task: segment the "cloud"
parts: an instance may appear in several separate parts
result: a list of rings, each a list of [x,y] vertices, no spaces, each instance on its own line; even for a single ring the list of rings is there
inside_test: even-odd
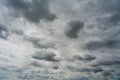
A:
[[[85,68],[78,70],[81,72],[92,72],[96,73],[104,71],[105,70],[100,67],[95,67],[97,68]]]
[[[68,69],[74,72],[74,71],[77,72],[83,72],[81,73],[85,72],[88,73],[86,72],[90,73],[92,72],[95,73],[100,73],[104,71],[104,69],[103,68],[99,66],[95,67],[91,67],[83,66],[85,67],[80,67],[80,64],[78,67],[74,66],[76,67],[72,66],[67,66]]]
[[[120,64],[120,60],[119,59],[116,59],[112,60],[105,60],[99,61],[95,64],[92,66],[106,66],[119,65]]]
[[[87,77],[82,77],[80,78],[74,78],[69,80],[89,80],[89,78]]]
[[[89,55],[82,56],[78,55],[74,55],[74,58],[78,59],[76,60],[87,61],[91,61],[96,59],[96,57]]]
[[[34,47],[39,48],[43,49],[41,48],[45,49],[50,48],[55,48],[54,45],[54,44],[47,42],[49,43],[45,42],[47,43],[43,42],[37,42],[33,43]]]
[[[106,71],[102,72],[102,75],[105,76],[111,76],[113,71]]]
[[[60,61],[59,58],[57,58],[55,53],[47,51],[43,51],[41,52],[37,52],[32,56],[34,59],[43,60],[55,62],[59,62]]]
[[[56,65],[52,67],[54,68],[52,69],[56,69],[55,70],[60,68],[58,67],[60,66]]]
[[[108,22],[113,23],[111,24],[115,25],[119,24],[120,18],[120,14],[118,13],[114,13],[113,16],[112,14],[110,18],[109,16]]]
[[[88,79],[94,80],[89,77],[89,74],[93,74],[98,80],[97,74],[101,77],[105,77],[111,75],[119,75],[119,68],[120,60],[118,57],[116,60],[116,56],[119,56],[120,50],[120,13],[120,0],[63,0],[54,0],[50,1],[46,0],[0,0],[0,24],[4,24],[0,26],[0,45],[2,45],[0,48],[0,64],[3,66],[7,66],[7,69],[9,69],[8,65],[8,61],[4,62],[5,60],[9,60],[11,62],[10,65],[16,65],[19,69],[13,72],[14,74],[19,75],[21,79],[27,79],[31,80],[35,78],[35,80],[39,79],[44,80],[55,80],[59,79],[60,80],[64,80],[67,78],[70,80],[90,80]],[[2,52],[6,51],[3,57],[1,52]],[[85,76],[87,78],[81,78],[81,76]],[[6,70],[1,68],[0,70],[4,71]],[[10,72],[12,71],[6,71],[6,73]],[[40,23],[38,24],[32,24],[34,23]],[[113,69],[114,71],[110,70],[108,69]],[[8,33],[10,30],[10,34]],[[12,70],[15,68],[11,68]],[[47,22],[52,21],[54,22]],[[8,4],[5,3],[8,2]],[[10,76],[7,74],[6,75]]]
[[[35,66],[36,67],[41,67],[41,64],[39,62],[35,61],[34,61],[30,63],[32,64],[31,65]]]
[[[12,30],[12,34],[13,33],[20,35],[24,35],[24,31],[20,30]]]
[[[32,44],[35,48],[42,49],[55,48],[55,47],[54,43],[46,42],[45,42],[40,39],[36,37],[32,37],[26,36],[25,39],[26,40],[30,42],[31,44],[32,42]]]
[[[115,36],[111,37],[107,39],[105,39],[101,41],[91,41],[86,44],[85,44],[84,48],[90,50],[96,50],[104,48],[113,49],[119,49],[120,47],[120,43],[117,39],[113,38],[115,39],[111,39]]]
[[[15,11],[15,12],[19,12],[16,14],[20,15],[24,15],[22,16],[29,21],[36,23],[37,23],[42,19],[49,21],[53,21],[56,17],[56,15],[52,13],[51,12],[49,8],[49,4],[48,0],[8,0],[10,5],[12,6],[10,7],[13,7]]]
[[[67,30],[65,34],[66,34],[67,37],[72,38],[77,38],[79,33],[83,28],[84,27],[84,23],[80,21],[72,21],[68,23],[68,26],[69,30]]]
[[[103,1],[99,1],[101,4],[101,8],[102,10],[104,10],[106,13],[112,13],[112,14],[108,19],[108,24],[114,23],[113,24],[113,25],[117,25],[120,20],[120,14],[119,16],[120,8],[119,10],[120,2],[119,4],[120,1],[118,0],[110,1],[106,0],[108,1],[101,0]],[[103,9],[102,9],[104,7],[106,8]],[[107,3],[107,4],[106,5],[106,3]],[[105,11],[105,10],[106,10],[107,11]]]
[[[1,25],[0,26],[0,38],[5,39],[7,39],[8,35],[8,30],[5,26]]]

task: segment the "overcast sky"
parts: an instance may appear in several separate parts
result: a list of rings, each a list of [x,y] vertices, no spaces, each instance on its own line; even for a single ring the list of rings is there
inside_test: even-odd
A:
[[[106,78],[109,80],[120,80],[120,13],[120,0],[0,0],[0,80],[106,80]]]

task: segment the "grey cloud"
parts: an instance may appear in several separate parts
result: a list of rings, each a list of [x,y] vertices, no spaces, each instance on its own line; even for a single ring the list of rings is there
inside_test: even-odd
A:
[[[112,71],[103,71],[101,74],[101,75],[106,76],[111,76],[112,75]]]
[[[9,2],[14,7],[19,9],[27,9],[29,7],[29,4],[27,0],[25,1],[25,0],[9,0]],[[27,1],[27,2],[26,1]]]
[[[40,38],[42,34],[34,35],[34,37],[27,36],[28,35],[25,36],[24,32],[19,30],[14,31],[12,32],[16,34],[24,36],[26,42],[22,43],[23,39],[21,42],[21,36],[20,36],[20,40],[17,39],[19,39],[17,35],[10,36],[10,40],[13,40],[11,41],[5,41],[4,43],[0,42],[3,44],[6,42],[9,43],[7,48],[5,45],[4,44],[3,49],[8,48],[7,49],[9,54],[10,51],[12,55],[12,49],[9,49],[9,46],[16,49],[13,52],[18,52],[16,50],[18,50],[29,57],[29,55],[34,51],[39,50],[45,50],[47,51],[39,51],[32,55],[30,59],[30,61],[35,60],[29,65],[21,65],[27,67],[24,72],[27,75],[23,76],[22,77],[23,73],[21,73],[21,78],[26,77],[25,79],[27,79],[32,80],[28,77],[32,77],[38,79],[45,80],[40,78],[42,77],[46,77],[46,80],[51,76],[56,78],[60,80],[59,77],[65,76],[69,74],[69,72],[73,74],[73,76],[66,76],[69,77],[81,77],[76,73],[81,74],[85,77],[87,73],[93,73],[95,77],[97,74],[102,73],[101,76],[107,76],[111,75],[109,71],[104,70],[104,69],[119,67],[120,61],[111,59],[112,56],[119,56],[120,42],[119,28],[120,12],[120,0],[81,0],[80,3],[77,3],[78,0],[53,0],[59,3],[58,4],[54,3],[52,4],[56,6],[51,6],[53,10],[53,12],[57,13],[60,18],[53,23],[47,24],[46,23],[40,24],[45,28],[41,30],[45,30],[44,38],[42,39],[41,39],[35,36],[40,36]],[[7,0],[12,8],[10,8],[10,12],[13,8],[17,14],[18,15],[24,17],[25,19],[34,23],[37,23],[42,20],[45,19],[49,21],[53,21],[55,18],[55,14],[51,13],[49,9],[49,5],[48,0]],[[18,19],[7,24],[13,25],[13,27],[19,25],[24,30],[26,34],[33,29],[33,27],[35,26],[28,23],[22,24]],[[31,65],[34,71],[38,70],[36,69],[36,68],[40,69],[40,73],[33,73],[35,74],[29,76],[29,71],[31,71]],[[52,50],[54,49],[59,55],[63,56],[63,61],[60,60],[54,52],[48,51],[47,50]],[[1,37],[1,31],[7,32],[7,30],[2,27],[0,27],[0,38],[8,38],[3,36]],[[20,62],[24,62],[27,63],[26,60],[26,56],[24,61],[23,58],[18,55],[20,54],[15,54],[15,56],[17,56],[21,58]],[[49,35],[46,34],[48,30],[54,30],[54,35],[51,34]],[[65,28],[64,28],[64,24],[66,24],[66,21],[71,19],[74,21],[69,22],[67,27]],[[76,79],[68,79],[71,80],[88,80],[90,79],[83,78],[80,78]],[[87,51],[84,50],[80,48],[79,49],[79,45],[84,45],[84,49],[90,49],[89,50]],[[62,37],[61,34],[64,30],[65,29],[64,35],[68,38],[67,39]],[[88,51],[90,50],[94,50],[93,54],[87,55],[82,55],[84,54],[91,53],[91,51]],[[104,54],[100,52],[99,53],[99,49],[104,49]],[[67,65],[71,66],[72,67],[67,67],[69,70],[65,70]],[[86,4],[90,2],[94,2],[90,4],[92,7]],[[98,60],[98,59],[102,60],[94,64],[94,62]],[[72,55],[74,52],[79,53],[73,56]],[[59,30],[59,29],[62,23],[63,27]],[[105,30],[101,29],[101,27],[105,27]],[[45,62],[45,66],[40,62]],[[1,8],[1,12],[0,14],[4,13]],[[49,39],[45,38],[50,35]],[[28,49],[28,48],[32,49],[32,52]],[[69,54],[70,58],[66,58]],[[29,47],[29,42],[32,46]],[[100,19],[101,21],[97,21],[97,19]],[[50,28],[46,26],[48,26],[53,26]],[[84,30],[84,34],[83,35],[82,30]],[[28,52],[30,52],[30,54],[25,54]],[[102,57],[103,56],[106,58],[101,59]],[[47,67],[48,63],[51,65]],[[116,30],[116,26],[118,26],[117,29],[119,30]],[[88,65],[92,65],[93,62],[93,67]],[[45,70],[41,68],[43,67],[46,69]],[[119,72],[118,68],[115,69]],[[88,10],[86,10],[86,7],[88,7]],[[71,17],[70,14],[74,14]],[[25,26],[28,26],[24,29],[24,28]],[[116,32],[118,34],[113,34]],[[80,33],[80,39],[79,37],[78,39],[79,35]],[[69,39],[73,39],[74,40],[69,40]],[[68,12],[65,14],[64,12]],[[14,39],[16,39],[15,41],[14,43]],[[16,44],[20,42],[20,44]],[[109,56],[109,58],[107,57],[105,56]],[[36,67],[34,69],[33,66]],[[81,21],[77,20],[80,19]],[[107,61],[103,60],[106,59]],[[7,8],[2,8],[5,9]],[[80,22],[83,21],[85,22]],[[68,54],[63,54],[66,53]],[[63,8],[63,12],[62,11]]]
[[[14,9],[14,10],[18,12],[18,15],[22,15],[21,14],[28,20],[32,22],[37,23],[42,19],[49,21],[53,21],[56,17],[56,15],[50,12],[49,5],[49,4],[48,0],[30,0],[32,1],[28,0],[8,0],[10,4],[10,7],[11,5]]]
[[[82,56],[78,55],[74,55],[74,58],[78,59],[76,60],[87,61],[91,61],[96,59],[96,57],[94,56],[88,55]]]
[[[93,73],[103,72],[105,70],[100,67],[96,67],[94,68],[85,68],[78,70],[81,72],[95,72]]]
[[[118,0],[110,0],[112,1],[106,0],[97,0],[96,3],[92,2],[89,3],[88,9],[93,10],[96,12],[101,12],[102,13],[109,14],[113,14],[111,16],[107,18],[107,24],[111,24],[111,22],[114,26],[115,25],[120,21],[120,13],[119,15],[120,11],[120,7],[119,9],[120,5],[120,1]],[[92,8],[93,7],[95,8]],[[100,11],[98,11],[98,10],[99,10]]]
[[[110,16],[108,20],[109,22],[115,24],[113,25],[117,25],[120,20],[120,14],[119,13],[115,13],[111,16]]]
[[[105,39],[101,41],[91,41],[86,44],[85,43],[84,49],[93,50],[97,50],[103,48],[115,49],[119,49],[120,48],[120,44],[119,40],[115,39]],[[113,38],[112,36],[111,38]]]
[[[20,30],[12,30],[12,33],[14,33],[18,35],[24,35],[24,31]]]
[[[89,78],[87,77],[81,77],[79,78],[73,78],[68,80],[89,80]]]
[[[97,50],[103,48],[105,46],[103,42],[99,41],[90,41],[92,42],[87,42],[89,43],[85,44],[84,49],[93,50]]]
[[[71,21],[68,25],[69,30],[67,30],[65,34],[66,34],[67,37],[72,38],[77,38],[78,36],[79,30],[80,32],[83,28],[84,26],[84,23],[80,21]]]
[[[106,66],[119,65],[120,64],[120,60],[119,59],[117,60],[105,60],[99,61],[95,64],[92,66]]]
[[[94,67],[84,68],[76,67],[68,66],[66,67],[72,71],[83,72],[95,72],[93,73],[103,72],[105,70],[103,68],[98,66],[99,67]]]
[[[33,61],[32,63],[31,61],[31,65],[37,67],[41,67],[41,64],[36,61]]]
[[[43,60],[55,62],[59,62],[60,61],[59,58],[56,58],[56,54],[52,52],[44,51],[40,51],[42,52],[37,52],[32,56],[34,59]]]
[[[30,42],[32,43],[35,48],[42,49],[55,48],[55,45],[54,44],[49,42],[45,42],[38,38],[34,37],[30,37],[26,36],[25,39]]]
[[[42,40],[36,37],[33,37],[25,36],[24,39],[34,44],[36,44],[37,41],[37,43]]]
[[[1,25],[0,26],[0,38],[5,39],[7,39],[8,35],[8,30],[5,26]]]
[[[52,69],[56,69],[55,70],[60,68],[58,67],[60,66],[56,65],[52,67],[54,68]]]
[[[55,48],[54,45],[55,44],[49,43],[45,42],[47,43],[41,42],[35,42],[33,45],[37,48],[42,48],[46,49],[49,48]]]

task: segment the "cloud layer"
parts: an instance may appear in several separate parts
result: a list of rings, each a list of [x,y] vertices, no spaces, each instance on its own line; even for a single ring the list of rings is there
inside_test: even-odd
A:
[[[0,79],[5,80],[94,80],[92,79],[99,80],[109,79],[112,80],[119,80],[120,78],[120,50],[120,13],[119,15],[120,9],[120,0],[62,0],[50,0],[52,1],[44,0],[1,0],[0,3],[0,61]]]

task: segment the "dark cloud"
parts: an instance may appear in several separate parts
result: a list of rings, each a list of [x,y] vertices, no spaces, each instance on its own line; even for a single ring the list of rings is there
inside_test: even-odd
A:
[[[85,46],[84,48],[90,50],[96,50],[103,47],[103,43],[100,41],[91,41],[93,42],[88,42]]]
[[[31,65],[37,67],[41,67],[41,64],[36,61],[33,61],[32,63],[31,61]]]
[[[79,31],[81,31],[83,29],[84,25],[84,23],[80,21],[72,21],[68,24],[69,30],[67,30],[65,34],[66,34],[67,37],[72,38],[77,38],[78,36]]]
[[[56,15],[50,12],[48,0],[8,0],[10,4],[15,10],[16,12],[20,12],[17,14],[20,14],[21,16],[21,14],[28,20],[32,22],[37,23],[42,19],[49,21],[53,21],[56,17]]]
[[[91,61],[96,59],[96,57],[89,55],[82,56],[78,55],[74,55],[74,58],[78,59],[76,60],[87,61]]]
[[[120,20],[120,14],[118,13],[114,13],[113,15],[108,18],[108,21],[111,23],[113,23],[113,25],[117,25]]]
[[[58,62],[59,60],[60,59],[56,58],[56,54],[52,52],[44,51],[40,51],[42,52],[37,52],[32,56],[34,59],[43,60],[55,62]]]
[[[98,32],[95,33],[96,36],[100,38],[101,38],[101,41],[95,41],[95,39],[92,40],[94,41],[91,41],[85,44],[84,49],[93,50],[104,49],[108,48],[106,49],[120,49],[120,38],[116,38],[116,35],[117,37],[120,33],[119,31],[117,31],[120,29],[117,26],[119,26],[120,18],[120,1],[118,0],[110,0],[112,1],[106,0],[96,0],[96,2],[92,1],[90,1],[86,7],[88,7],[85,9],[88,9],[88,12],[92,12],[92,10],[94,15],[94,12],[97,16],[99,13],[102,14],[104,13],[106,15],[101,15],[97,17],[96,17],[95,21],[97,21],[97,25],[95,25],[96,30],[98,27],[99,29],[98,28]],[[107,37],[104,39],[102,39],[105,35]],[[117,32],[117,34],[113,34],[116,32]],[[117,28],[118,28],[118,30],[116,30]],[[108,32],[108,34],[105,33]],[[92,32],[94,32],[93,30]],[[99,32],[100,30],[100,34]],[[108,37],[109,36],[111,37]]]
[[[85,68],[78,70],[81,72],[95,72],[93,73],[103,72],[104,70],[100,67],[96,67],[94,68]]]
[[[81,72],[95,72],[93,73],[103,72],[105,70],[103,68],[99,67],[94,67],[84,68],[76,67],[68,66],[66,67],[72,71]]]
[[[1,25],[0,26],[0,38],[5,39],[7,39],[8,35],[8,30],[5,26]]]
[[[120,60],[119,59],[117,60],[105,60],[99,61],[95,64],[92,66],[106,66],[119,65],[120,64]]]
[[[115,49],[119,49],[120,48],[120,44],[119,40],[115,39],[108,39],[110,38],[106,39],[102,41],[93,41],[89,42],[86,44],[85,44],[84,48],[90,50],[97,50],[103,48]],[[112,36],[111,38],[113,38]]]
[[[54,68],[52,69],[56,69],[55,70],[60,68],[58,67],[60,66],[56,65],[52,67]]]
[[[112,22],[113,25],[117,25],[120,20],[120,13],[119,15],[120,11],[120,7],[119,9],[120,5],[120,1],[118,0],[111,0],[113,1],[105,0],[107,1],[103,0],[98,2],[101,4],[101,10],[102,10],[107,13],[112,13],[112,14],[110,17],[109,16],[107,21],[109,22],[106,24],[111,24]]]
[[[81,77],[79,78],[73,78],[69,80],[89,80],[89,78],[87,77]]]
[[[111,76],[112,75],[112,71],[103,71],[101,74],[101,75],[106,76]]]
[[[46,49],[49,48],[56,48],[53,46],[55,45],[51,43],[47,43],[46,41],[46,43],[42,42],[35,42],[34,44],[33,42],[34,47],[38,48],[42,48]]]
[[[24,1],[26,0],[9,0],[10,4],[15,8],[21,9],[25,9],[29,8],[30,4],[29,6],[28,0]],[[27,1],[27,2],[26,3],[26,1]]]

